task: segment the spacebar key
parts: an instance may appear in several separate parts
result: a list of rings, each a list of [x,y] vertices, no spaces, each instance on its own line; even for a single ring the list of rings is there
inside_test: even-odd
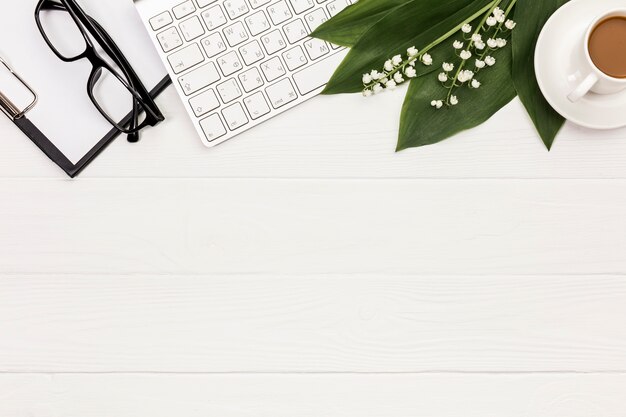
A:
[[[293,79],[301,95],[307,94],[325,85],[330,79],[336,69],[347,53],[347,49],[333,55],[318,62],[293,75]]]

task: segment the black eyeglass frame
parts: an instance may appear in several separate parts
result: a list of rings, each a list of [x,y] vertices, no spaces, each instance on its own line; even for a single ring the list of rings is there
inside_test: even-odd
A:
[[[104,118],[120,132],[131,135],[135,134],[147,126],[154,126],[164,120],[164,116],[128,61],[114,41],[96,20],[87,15],[74,0],[40,0],[35,10],[35,19],[39,30],[45,41],[58,58],[65,62],[75,62],[86,58],[92,65],[92,69],[87,82],[87,91],[89,98]],[[115,76],[130,93],[133,97],[133,116],[128,128],[120,125],[101,106],[95,96],[93,90],[102,73],[103,68]],[[83,52],[73,57],[67,57],[57,50],[55,46],[46,33],[40,15],[42,11],[59,11],[69,13],[82,35],[86,46]],[[108,56],[119,68],[123,72],[123,76],[116,70],[103,58],[99,54],[92,42],[90,35],[100,46]],[[145,119],[140,123],[138,123],[140,111],[145,111]]]

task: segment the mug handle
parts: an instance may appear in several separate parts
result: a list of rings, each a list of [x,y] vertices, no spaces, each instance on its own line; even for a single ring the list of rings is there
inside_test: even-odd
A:
[[[576,89],[569,94],[567,98],[574,103],[578,101],[590,91],[593,87],[599,80],[598,76],[594,73],[590,73],[581,83]]]

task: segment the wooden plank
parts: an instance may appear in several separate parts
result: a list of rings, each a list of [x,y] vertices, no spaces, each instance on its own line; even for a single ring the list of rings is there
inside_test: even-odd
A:
[[[123,138],[114,144],[85,172],[84,177],[132,177],[289,178],[607,178],[626,178],[626,168],[622,155],[626,154],[626,130],[598,132],[567,125],[560,135],[552,153],[545,150],[519,102],[514,102],[481,127],[464,133],[452,140],[434,146],[400,153],[394,153],[400,109],[404,93],[400,91],[366,100],[357,95],[316,98],[219,147],[208,150],[201,145],[180,101],[171,88],[159,101],[167,116],[165,123],[145,133],[140,145],[128,144]],[[59,171],[5,118],[0,118],[0,177],[63,177]]]
[[[426,180],[361,181],[285,180],[192,180],[152,179],[61,181],[0,179],[0,273],[95,273],[118,274],[321,273],[480,274],[573,274],[626,273],[626,181],[514,181],[480,180],[454,181]]]
[[[29,276],[0,276],[0,372],[439,372],[443,371],[488,372],[626,371],[626,329],[621,318],[626,317],[626,276],[500,276],[496,277],[342,276]]]
[[[584,417],[588,416],[621,417],[625,414],[623,400],[626,396],[626,375],[539,375],[517,376],[449,375],[223,375],[0,375],[0,414],[4,416],[69,417],[132,417],[148,415],[152,417],[169,417],[173,416],[200,417],[212,416],[231,417],[265,416],[270,417],[351,417],[431,416],[436,417],[526,417]]]

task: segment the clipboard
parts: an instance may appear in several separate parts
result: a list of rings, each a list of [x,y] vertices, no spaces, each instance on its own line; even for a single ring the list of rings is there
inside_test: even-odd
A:
[[[60,167],[69,177],[75,178],[121,133],[105,122],[94,107],[87,104],[84,75],[80,65],[63,63],[50,51],[36,28],[33,14],[37,0],[22,0],[5,4],[5,11],[0,18],[0,33],[4,30],[20,38],[20,42],[0,45],[0,69],[12,77],[13,83],[29,92],[33,97],[26,105],[16,97],[12,88],[7,91],[6,76],[4,85],[0,85],[0,109],[26,137],[30,139],[46,156]],[[81,4],[98,20],[103,20],[103,25],[120,46],[132,65],[137,69],[137,63],[148,66],[139,68],[139,74],[154,99],[172,83],[133,5],[131,0],[81,0]],[[124,126],[131,120],[132,107],[123,102],[115,118]],[[137,45],[143,48],[138,52]],[[141,143],[132,146],[141,147]]]

